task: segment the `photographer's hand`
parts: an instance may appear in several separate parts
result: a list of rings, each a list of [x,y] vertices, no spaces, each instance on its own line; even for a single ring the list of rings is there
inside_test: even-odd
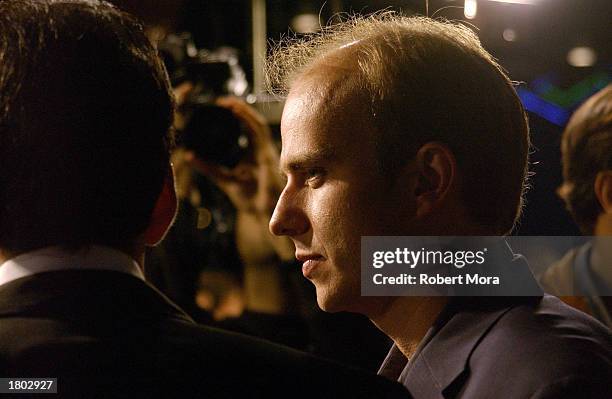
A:
[[[237,242],[245,263],[265,263],[267,257],[275,255],[284,261],[293,259],[294,248],[289,239],[272,236],[268,229],[269,220],[284,185],[278,171],[279,153],[273,141],[270,129],[264,117],[252,107],[240,99],[232,97],[225,97],[217,100],[217,105],[227,108],[246,125],[253,152],[233,169],[205,161],[196,157],[192,152],[185,155],[195,169],[212,180],[229,198],[237,210]]]
[[[240,99],[229,97],[217,99],[217,105],[231,110],[234,115],[246,125],[252,147],[252,151],[247,158],[242,160],[236,167],[232,169],[197,158],[194,154],[188,154],[189,159],[197,170],[209,178],[226,193],[238,211],[265,216],[271,215],[277,198],[282,188],[282,183],[276,169],[278,165],[278,152],[273,142],[270,130],[263,116],[250,106]]]

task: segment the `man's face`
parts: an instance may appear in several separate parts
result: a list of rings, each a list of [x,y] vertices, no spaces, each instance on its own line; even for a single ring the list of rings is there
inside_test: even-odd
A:
[[[351,90],[343,71],[333,67],[324,67],[301,78],[291,90],[286,103],[281,124],[282,145],[281,168],[288,180],[280,197],[270,223],[273,234],[290,236],[296,247],[296,256],[303,264],[303,275],[315,284],[319,306],[326,311],[354,311],[367,314],[373,305],[372,298],[360,297],[360,237],[366,235],[400,234],[414,209],[406,188],[396,184],[379,171],[375,149],[376,133],[363,100]]]

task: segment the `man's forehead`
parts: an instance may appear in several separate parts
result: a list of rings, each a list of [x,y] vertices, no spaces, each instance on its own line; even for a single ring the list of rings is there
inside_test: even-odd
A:
[[[338,147],[347,141],[349,135],[353,133],[355,123],[351,122],[354,117],[350,106],[345,105],[331,94],[325,87],[314,84],[310,85],[308,81],[302,81],[290,94],[285,105],[281,122],[282,155],[291,154],[316,153],[322,155],[336,154],[340,151]]]
[[[355,84],[355,71],[332,61],[320,62],[305,72],[295,80],[286,102],[281,122],[282,149],[281,160],[286,166],[290,166],[294,160],[306,161],[329,160],[335,157],[349,156],[353,148],[353,141],[362,141],[364,134],[372,133],[371,124],[365,93],[361,92],[360,85]]]
[[[357,83],[356,73],[353,69],[331,62],[320,61],[295,79],[287,99],[281,122],[281,132],[289,130],[299,123],[306,124],[314,122],[332,125],[340,123],[351,124],[352,119],[357,119],[366,109],[367,102],[365,94]]]
[[[350,97],[349,93],[351,89],[347,83],[348,71],[331,66],[323,66],[304,72],[295,80],[289,92],[283,117],[298,118],[327,111],[328,112],[340,107],[343,98]]]
[[[309,167],[320,166],[331,163],[339,158],[338,147],[332,146],[310,146],[299,148],[296,147],[286,148],[281,153],[280,167],[281,171],[293,171]]]

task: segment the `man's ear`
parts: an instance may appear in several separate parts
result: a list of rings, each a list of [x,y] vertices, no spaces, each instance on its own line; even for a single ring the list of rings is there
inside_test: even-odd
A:
[[[599,203],[602,208],[604,213],[612,214],[612,171],[599,171],[595,179],[594,186],[594,191]]]
[[[441,206],[451,193],[451,189],[455,184],[457,173],[457,164],[454,155],[447,145],[437,142],[430,142],[422,146],[418,151],[415,158],[417,171],[417,180],[415,183],[414,193],[416,201],[416,217],[422,217],[426,216]]]
[[[152,213],[150,222],[144,236],[146,246],[154,246],[161,242],[174,221],[178,207],[177,197],[175,189],[174,174],[171,166],[165,178],[163,187],[159,196],[156,202],[155,207]]]

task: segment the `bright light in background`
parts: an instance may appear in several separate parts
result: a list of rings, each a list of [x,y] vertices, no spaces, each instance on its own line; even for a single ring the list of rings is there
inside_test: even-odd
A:
[[[298,14],[292,19],[291,24],[292,29],[296,32],[301,33],[312,33],[317,32],[320,28],[319,19],[317,15],[313,14]]]
[[[467,19],[473,19],[476,17],[477,13],[477,1],[475,0],[465,0],[464,7],[464,14]]]
[[[597,59],[597,54],[592,48],[588,47],[575,47],[568,52],[567,57],[567,62],[571,65],[575,67],[589,67],[594,65]]]
[[[536,0],[489,0],[489,1],[506,3],[515,4],[521,4],[532,5],[536,3],[538,1]]]
[[[517,35],[515,30],[510,28],[506,28],[508,29],[504,29],[503,34],[502,32],[503,39],[509,42],[513,42],[517,39]]]

